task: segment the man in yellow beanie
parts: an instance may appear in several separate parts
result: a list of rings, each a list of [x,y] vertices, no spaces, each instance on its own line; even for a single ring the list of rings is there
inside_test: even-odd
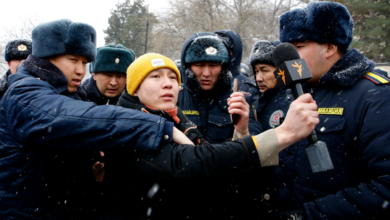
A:
[[[140,57],[131,64],[127,71],[127,93],[123,93],[118,102],[120,106],[137,110],[164,117],[168,121],[173,122],[176,128],[184,133],[187,144],[181,145],[174,143],[161,143],[158,151],[138,151],[131,153],[120,150],[111,151],[106,153],[106,166],[104,182],[107,190],[104,194],[109,202],[105,205],[104,216],[108,219],[139,219],[150,217],[150,213],[157,219],[181,219],[197,215],[197,197],[192,190],[200,187],[194,179],[201,179],[229,175],[247,170],[257,166],[269,166],[273,164],[278,164],[278,152],[283,149],[288,143],[295,142],[307,136],[315,124],[315,116],[308,116],[314,111],[308,110],[316,106],[307,96],[294,103],[297,108],[288,115],[283,125],[274,130],[254,136],[249,136],[221,144],[210,144],[204,140],[194,123],[190,121],[176,105],[179,91],[180,79],[180,73],[173,61],[163,55],[150,53]],[[242,104],[238,101],[232,99],[229,105],[234,106]],[[241,117],[237,124],[249,123]],[[294,129],[296,125],[300,125],[303,129]],[[152,212],[148,211],[149,206],[153,208]]]

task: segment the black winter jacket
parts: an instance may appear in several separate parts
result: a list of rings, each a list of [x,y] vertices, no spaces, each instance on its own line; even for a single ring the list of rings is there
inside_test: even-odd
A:
[[[178,109],[179,124],[175,123],[176,127],[185,133],[191,140],[202,143],[196,146],[186,145],[179,145],[175,143],[162,144],[158,151],[139,152],[127,153],[121,150],[106,152],[106,174],[104,181],[107,190],[106,195],[110,205],[103,218],[110,219],[177,219],[196,218],[201,219],[203,208],[206,202],[201,194],[208,180],[239,173],[258,166],[260,162],[256,148],[250,136],[234,141],[211,145],[203,140],[193,123]],[[173,121],[170,115],[163,111],[150,109],[140,103],[138,97],[123,93],[118,103],[121,106],[160,115],[168,120]],[[156,187],[160,188],[155,193]]]

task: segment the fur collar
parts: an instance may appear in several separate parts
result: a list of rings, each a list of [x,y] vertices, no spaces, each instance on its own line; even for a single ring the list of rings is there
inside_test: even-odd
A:
[[[365,74],[373,70],[375,66],[374,62],[370,60],[358,51],[355,49],[350,49],[347,53],[332,66],[330,70],[321,77],[320,82],[323,83],[329,83],[340,86],[347,87],[351,86],[359,79]]]
[[[56,88],[59,93],[78,100],[85,100],[86,96],[85,92],[79,87],[78,88],[76,93],[69,93],[67,85],[69,84],[67,79],[61,70],[49,61],[44,59],[39,58],[32,55],[29,55],[27,59],[23,61],[21,65],[29,72],[37,76],[41,80],[46,82]]]
[[[27,59],[24,61],[22,63],[26,70],[34,74],[43,81],[47,82],[53,86],[56,87],[61,87],[66,86],[67,88],[68,81],[67,79],[60,69],[53,64],[49,61],[44,59],[38,58],[32,55],[29,55]]]
[[[212,89],[207,91],[202,90],[200,85],[195,75],[191,69],[187,67],[186,72],[186,74],[188,82],[188,84],[192,91],[193,91],[198,95],[200,99],[205,98],[210,98],[215,99],[220,97],[225,93],[230,90],[232,85],[231,84],[232,76],[231,72],[223,68],[216,83]]]

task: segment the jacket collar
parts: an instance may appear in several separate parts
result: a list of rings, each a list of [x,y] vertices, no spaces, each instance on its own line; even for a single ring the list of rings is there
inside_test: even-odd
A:
[[[323,75],[320,80],[320,83],[329,83],[345,87],[351,86],[366,73],[371,71],[375,68],[375,63],[366,57],[355,49],[351,49],[335,63],[328,72]]]
[[[21,65],[30,73],[37,78],[48,83],[54,87],[60,94],[68,91],[67,84],[68,84],[68,80],[67,79],[60,69],[53,64],[47,60],[38,58],[32,55],[29,55],[27,59],[23,61]]]

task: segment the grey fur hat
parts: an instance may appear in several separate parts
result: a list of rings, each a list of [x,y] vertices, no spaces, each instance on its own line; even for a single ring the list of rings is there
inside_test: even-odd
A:
[[[250,57],[250,65],[254,68],[255,65],[259,63],[268,64],[274,66],[275,66],[272,53],[276,46],[280,44],[282,42],[278,41],[272,41],[260,40],[255,43],[252,49]]]
[[[32,52],[32,42],[31,40],[23,39],[15,39],[17,40],[9,41],[7,44],[5,48],[5,60],[8,62],[12,60],[26,59]]]
[[[187,48],[185,52],[185,63],[208,62],[214,62],[224,64],[228,63],[228,51],[226,47],[222,41],[216,36],[211,35],[209,36],[203,36],[195,38],[192,42]]]
[[[87,58],[88,62],[92,62],[96,56],[96,31],[92,26],[82,23],[76,23],[66,19],[48,22],[41,24],[34,28],[32,32],[32,41],[33,43],[32,54],[37,57],[42,58],[46,58],[59,55],[68,54],[83,56]]]

